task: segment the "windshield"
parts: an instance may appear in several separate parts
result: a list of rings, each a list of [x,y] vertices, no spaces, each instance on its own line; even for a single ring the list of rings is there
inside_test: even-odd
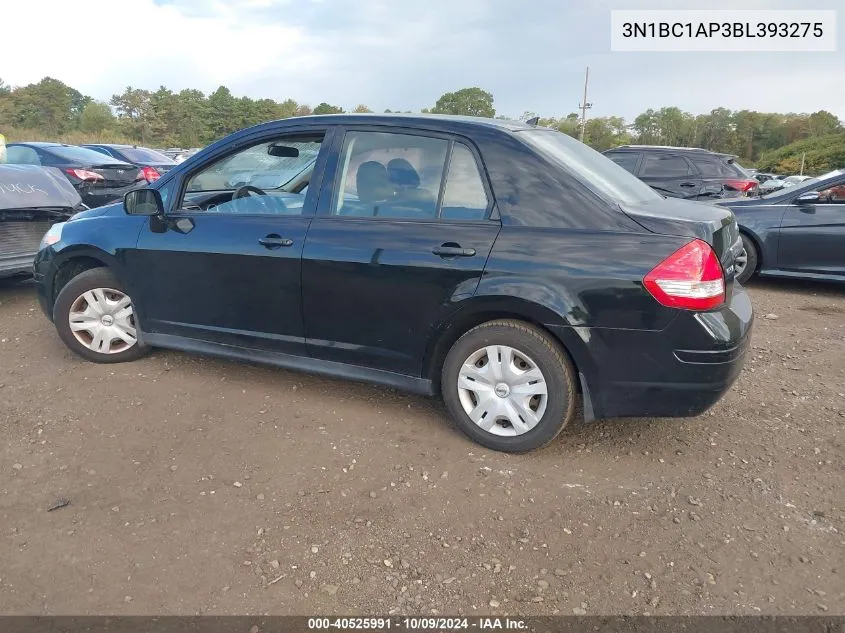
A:
[[[563,133],[551,130],[539,129],[518,133],[528,144],[569,171],[582,177],[601,194],[621,204],[640,204],[662,199],[657,192],[610,159],[586,145]]]
[[[784,194],[806,185],[812,185],[838,175],[845,174],[845,169],[841,169],[832,171],[817,177],[811,178],[798,182],[790,181],[789,177],[781,182],[787,182],[788,185],[771,193],[761,196],[763,198],[769,198],[778,197]]]
[[[58,145],[45,148],[49,153],[65,161],[90,165],[119,164],[125,164],[125,162],[113,158],[91,149],[74,146],[66,146]]]
[[[148,163],[171,164],[175,165],[175,161],[163,154],[154,150],[145,148],[133,148],[116,148],[126,159],[135,163]]]

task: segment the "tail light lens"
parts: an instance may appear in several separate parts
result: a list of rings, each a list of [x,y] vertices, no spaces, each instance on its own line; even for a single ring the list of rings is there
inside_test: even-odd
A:
[[[66,173],[83,181],[88,181],[92,182],[103,181],[105,180],[104,176],[98,173],[89,170],[83,169],[70,168],[66,169]]]
[[[733,189],[743,193],[747,193],[757,187],[759,183],[755,180],[733,179],[725,180],[725,185]]]
[[[141,174],[146,181],[150,183],[155,181],[159,179],[161,175],[158,170],[150,166],[146,166],[141,169]]]
[[[643,283],[648,292],[661,304],[668,307],[690,310],[708,310],[722,305],[725,300],[725,285],[722,267],[710,245],[696,238],[672,254],[645,276]]]

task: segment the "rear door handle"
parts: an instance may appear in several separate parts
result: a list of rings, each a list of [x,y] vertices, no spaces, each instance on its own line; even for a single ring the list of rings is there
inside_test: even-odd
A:
[[[679,186],[689,188],[698,186],[695,184],[697,183],[690,182],[684,182],[679,184],[681,185]]]
[[[476,250],[471,248],[465,248],[455,245],[442,245],[433,249],[432,253],[441,257],[471,257],[476,254]]]
[[[269,249],[276,249],[282,247],[288,247],[293,244],[293,240],[281,237],[280,235],[274,234],[270,234],[258,240],[259,244]]]

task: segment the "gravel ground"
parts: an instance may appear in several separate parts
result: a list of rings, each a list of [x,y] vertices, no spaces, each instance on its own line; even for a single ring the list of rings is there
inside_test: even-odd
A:
[[[522,457],[493,453],[471,443],[449,423],[439,402],[392,391],[232,362],[159,351],[134,364],[92,365],[69,353],[38,309],[28,284],[0,282],[0,612],[8,614],[514,614],[845,614],[845,447],[845,287],[759,282],[750,285],[757,315],[752,350],[740,380],[724,400],[705,416],[683,420],[651,419],[574,423],[549,448]]]

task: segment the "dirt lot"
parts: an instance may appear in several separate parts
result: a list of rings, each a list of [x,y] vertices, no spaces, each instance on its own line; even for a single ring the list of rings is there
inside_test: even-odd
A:
[[[753,350],[737,386],[710,414],[692,420],[620,420],[570,426],[550,448],[525,456],[498,455],[475,446],[449,424],[439,403],[391,391],[230,362],[159,351],[136,363],[113,366],[88,364],[67,351],[37,308],[28,284],[0,283],[0,612],[21,614],[196,614],[431,613],[587,614],[845,613],[845,288],[757,281],[751,288],[757,316]],[[71,504],[48,513],[48,508],[63,496]]]

